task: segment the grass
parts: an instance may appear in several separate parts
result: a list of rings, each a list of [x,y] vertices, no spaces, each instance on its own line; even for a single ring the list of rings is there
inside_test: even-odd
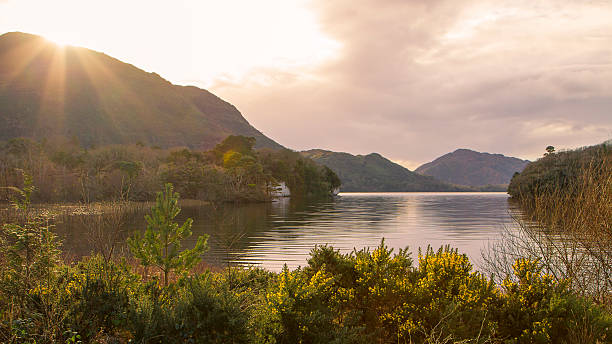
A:
[[[546,186],[526,195],[515,195],[513,204],[521,210],[512,214],[518,226],[518,230],[506,229],[505,238],[485,256],[491,272],[503,271],[502,276],[509,274],[507,260],[520,256],[538,260],[545,266],[545,271],[559,281],[568,279],[573,290],[598,302],[612,307],[612,154],[606,149],[584,156],[562,157],[558,160],[568,162],[569,165],[556,165],[565,178]],[[541,183],[548,183],[549,179],[545,178]],[[544,159],[558,159],[550,156]]]

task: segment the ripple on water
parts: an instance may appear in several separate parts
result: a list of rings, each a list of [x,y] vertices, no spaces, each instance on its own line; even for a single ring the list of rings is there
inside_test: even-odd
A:
[[[193,236],[184,246],[194,245],[197,235],[208,233],[210,249],[205,258],[211,263],[226,264],[228,260],[232,263],[259,266],[279,271],[285,263],[291,268],[305,265],[310,252],[317,245],[329,244],[343,252],[351,252],[353,248],[376,247],[385,237],[385,243],[396,250],[409,246],[416,257],[417,248],[429,245],[435,248],[449,243],[475,260],[480,259],[481,251],[491,241],[496,240],[503,228],[512,224],[508,206],[508,196],[504,193],[344,193],[335,200],[315,203],[302,203],[286,199],[269,204],[227,205],[224,209],[222,222],[212,223],[211,209],[204,206],[184,206],[178,220],[193,217]],[[77,227],[80,221],[66,221],[57,227],[64,240],[64,249],[71,250],[76,254],[88,254],[89,245],[82,240],[85,229]],[[136,214],[134,220],[124,229],[131,231],[144,228],[144,214],[147,208],[143,206],[143,212]]]

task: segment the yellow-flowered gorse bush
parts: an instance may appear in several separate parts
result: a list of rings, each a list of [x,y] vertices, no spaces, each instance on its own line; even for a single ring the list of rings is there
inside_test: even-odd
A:
[[[537,260],[517,259],[513,266],[514,278],[506,278],[503,282],[501,288],[501,296],[496,306],[496,316],[505,326],[499,326],[499,335],[505,337],[507,343],[566,343],[578,333],[583,337],[580,342],[588,338],[592,338],[592,342],[608,342],[612,337],[612,318],[600,309],[572,293],[569,287],[569,281],[556,282],[550,275],[542,273],[542,267]],[[587,318],[588,326],[581,322]]]
[[[598,308],[571,294],[565,283],[556,283],[542,272],[537,262],[518,260],[515,265],[515,280],[508,279],[502,286],[496,286],[491,279],[475,271],[467,257],[446,246],[436,251],[430,248],[418,256],[418,266],[413,266],[407,250],[401,250],[395,255],[383,242],[380,246],[371,251],[366,249],[345,254],[325,245],[314,249],[306,267],[292,271],[285,269],[278,275],[278,283],[270,289],[266,299],[267,313],[268,342],[285,343],[421,343],[444,339],[451,342],[457,341],[507,343],[566,342],[575,332],[586,328],[571,319],[578,318],[589,324],[588,335],[602,342],[610,338],[612,319]]]
[[[101,331],[113,333],[115,329],[124,329],[127,324],[130,303],[130,299],[140,292],[138,276],[132,273],[125,262],[112,262],[107,264],[101,256],[98,255],[85,259],[69,269],[66,275],[65,297],[70,306],[66,323],[69,328],[78,330],[79,335],[85,340],[92,338]]]

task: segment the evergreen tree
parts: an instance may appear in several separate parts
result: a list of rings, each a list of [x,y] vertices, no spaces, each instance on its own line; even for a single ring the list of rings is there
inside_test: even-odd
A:
[[[192,235],[191,227],[193,221],[189,217],[181,226],[173,220],[181,212],[178,204],[179,194],[174,192],[172,184],[165,184],[165,191],[157,193],[156,203],[152,208],[152,214],[145,216],[147,227],[145,233],[136,233],[133,237],[128,239],[128,244],[133,255],[140,260],[142,265],[147,266],[153,265],[162,270],[164,277],[164,286],[168,286],[168,276],[171,271],[184,272],[195,266],[200,260],[202,254],[207,250],[207,235],[199,236],[195,248],[188,250],[180,250],[182,240]]]

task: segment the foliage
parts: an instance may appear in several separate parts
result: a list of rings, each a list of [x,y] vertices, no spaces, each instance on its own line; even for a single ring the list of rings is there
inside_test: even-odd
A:
[[[59,243],[46,218],[33,216],[29,209],[31,194],[35,190],[30,177],[27,173],[23,173],[24,185],[23,189],[13,188],[20,197],[13,200],[14,207],[19,210],[21,217],[17,223],[0,223],[0,339],[9,342],[35,342],[37,338],[44,338],[48,340],[56,340],[61,333],[58,322],[62,320],[64,315],[61,310],[57,287],[58,282],[56,272],[59,261]]]
[[[239,136],[231,135],[226,138],[220,143],[216,145],[212,151],[215,157],[219,161],[225,161],[227,153],[237,153],[241,155],[245,155],[254,156],[255,154],[253,148],[255,144],[255,138],[251,137]]]
[[[542,273],[542,267],[539,262],[525,259],[517,259],[513,266],[514,278],[506,278],[502,285],[503,293],[498,307],[494,308],[495,317],[504,321],[503,326],[498,327],[499,335],[503,338],[509,338],[508,343],[542,343],[593,342],[610,340],[612,336],[612,317],[603,313],[600,309],[584,301],[571,292],[566,281],[557,282],[549,275]],[[584,319],[589,323],[585,327]]]
[[[508,192],[513,198],[526,201],[533,200],[539,195],[550,194],[555,192],[560,189],[567,193],[572,194],[579,191],[582,184],[583,171],[589,168],[594,169],[599,169],[603,167],[602,176],[607,164],[608,166],[612,160],[612,146],[604,144],[567,151],[554,152],[554,147],[550,146],[546,148],[553,148],[543,157],[534,162],[529,163],[521,173],[516,173],[513,177],[508,188]]]
[[[76,333],[84,340],[91,340],[102,332],[119,334],[127,325],[130,302],[130,296],[137,292],[138,276],[132,273],[125,262],[116,263],[114,262],[106,263],[104,259],[98,255],[81,261],[74,267],[69,268],[64,274],[66,284],[63,295],[69,305],[65,326]]]
[[[515,176],[508,191],[522,212],[515,214],[518,230],[508,231],[505,240],[495,247],[489,260],[491,268],[500,272],[506,267],[506,274],[513,273],[507,269],[510,264],[502,261],[504,256],[527,258],[540,261],[546,272],[557,281],[568,280],[571,288],[580,294],[591,297],[602,303],[612,304],[612,297],[610,293],[612,286],[612,208],[612,150],[609,145],[604,144],[571,151],[551,153],[530,165],[520,174]]]
[[[140,145],[115,145],[85,148],[74,142],[36,142],[29,139],[15,139],[0,143],[0,201],[15,196],[12,186],[24,187],[20,171],[28,171],[38,189],[32,195],[33,202],[88,202],[114,200],[130,200],[143,201],[155,199],[155,193],[150,191],[162,188],[165,183],[172,183],[185,198],[219,202],[232,201],[266,201],[270,199],[270,187],[283,180],[290,186],[293,196],[301,197],[314,196],[328,196],[338,184],[339,180],[334,173],[289,150],[275,150],[257,151],[253,149],[254,138],[240,136],[229,136],[212,150],[201,152],[185,148],[164,150]]]
[[[558,283],[540,273],[537,263],[517,262],[516,277],[520,282],[506,281],[501,290],[481,274],[471,271],[472,267],[466,257],[447,247],[436,251],[429,249],[419,257],[419,267],[413,267],[411,260],[404,249],[395,255],[383,244],[373,251],[363,250],[346,255],[325,246],[314,250],[306,268],[290,272],[286,269],[280,273],[278,285],[268,294],[272,321],[266,325],[277,342],[368,342],[391,343],[399,341],[418,343],[444,339],[447,343],[463,340],[530,343],[541,338],[555,342],[565,342],[578,328],[586,330],[576,321],[575,317],[589,319],[591,339],[602,340],[609,337],[610,316],[601,314],[598,308],[582,301],[571,293],[566,284]]]
[[[327,197],[332,194],[334,190],[340,186],[340,180],[336,174],[328,168],[320,165],[296,152],[286,149],[274,151],[268,150],[264,150],[260,152],[260,158],[265,171],[270,171],[270,173],[277,181],[285,181],[291,192],[292,196],[305,197]]]
[[[182,279],[170,289],[159,290],[157,286],[148,286],[144,292],[138,294],[133,302],[130,318],[130,331],[136,342],[157,343],[177,342],[194,343],[248,343],[248,323],[249,313],[243,311],[237,295],[215,284],[213,277],[208,272],[199,276]]]
[[[276,337],[279,342],[291,342],[291,338],[298,338],[303,342],[421,342],[437,331],[443,331],[455,339],[474,338],[480,333],[487,303],[495,296],[492,284],[477,273],[470,273],[471,267],[465,256],[447,248],[435,252],[429,249],[425,255],[419,258],[419,268],[414,268],[406,249],[395,255],[383,243],[373,251],[364,249],[348,255],[341,254],[328,247],[321,247],[314,250],[306,268],[292,272],[285,270],[280,274],[278,290],[268,297],[282,330]]]
[[[149,281],[130,271],[130,267],[122,262],[105,265],[102,257],[94,257],[58,270],[50,288],[59,300],[54,307],[65,315],[54,322],[57,334],[54,338],[42,336],[50,322],[48,313],[35,313],[33,308],[24,309],[23,317],[11,321],[3,320],[0,334],[5,342],[26,342],[49,343],[59,341],[109,342],[163,343],[167,342],[254,343],[446,343],[454,342],[525,343],[607,342],[612,334],[612,317],[601,308],[573,293],[566,283],[559,283],[542,273],[540,263],[523,259],[516,261],[514,275],[499,286],[473,269],[467,257],[447,247],[436,250],[428,249],[418,257],[418,265],[414,267],[408,251],[402,250],[395,254],[383,244],[373,250],[363,249],[345,255],[327,246],[315,247],[305,268],[272,273],[259,269],[233,269],[222,272],[206,272],[179,279],[166,287],[154,280]],[[8,307],[6,299],[1,299],[2,310]],[[49,291],[35,291],[36,298]]]
[[[153,265],[162,270],[164,285],[168,285],[168,276],[171,271],[186,272],[201,260],[201,256],[207,248],[207,235],[198,237],[194,248],[180,251],[181,241],[192,235],[191,229],[192,221],[189,217],[181,226],[173,221],[180,211],[178,204],[178,194],[174,192],[172,184],[166,184],[164,192],[158,192],[156,203],[151,210],[151,215],[146,215],[147,227],[143,235],[137,232],[133,238],[128,239],[128,244],[133,255],[145,266]]]

